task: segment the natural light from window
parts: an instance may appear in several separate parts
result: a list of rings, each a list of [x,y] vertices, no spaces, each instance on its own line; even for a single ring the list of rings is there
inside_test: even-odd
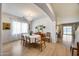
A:
[[[12,33],[13,35],[18,34],[24,33],[28,33],[28,24],[26,23],[15,21],[13,21],[12,24]]]

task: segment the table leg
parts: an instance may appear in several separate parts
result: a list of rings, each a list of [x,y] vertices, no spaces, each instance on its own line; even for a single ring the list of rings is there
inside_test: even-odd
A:
[[[35,44],[36,42],[36,37],[35,39]]]

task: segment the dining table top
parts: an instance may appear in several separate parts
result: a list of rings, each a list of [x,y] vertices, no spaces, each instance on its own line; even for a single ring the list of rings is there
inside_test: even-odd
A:
[[[31,34],[33,35],[27,34],[23,34],[23,36],[34,37],[40,37],[40,35],[36,34]]]
[[[23,34],[23,36],[26,36],[30,38],[31,42],[35,42],[35,40],[40,40],[41,38],[41,36],[37,34],[33,34],[31,35],[27,34]]]

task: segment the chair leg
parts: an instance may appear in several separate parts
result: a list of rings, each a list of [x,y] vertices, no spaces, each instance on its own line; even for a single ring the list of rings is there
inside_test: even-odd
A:
[[[25,46],[27,47],[27,39],[25,42]]]
[[[25,46],[25,42],[23,40],[23,46]]]
[[[73,57],[74,52],[72,49],[72,55]]]
[[[79,56],[79,48],[77,51],[77,56]]]
[[[31,46],[31,42],[29,37],[28,48],[32,47]]]
[[[23,40],[21,40],[21,44],[23,45]]]
[[[73,56],[74,51],[73,50],[72,45],[70,48],[71,55]]]
[[[72,51],[72,57],[74,53],[74,52],[73,48]]]
[[[42,44],[40,44],[40,49],[42,53]]]
[[[44,42],[44,45],[46,49],[46,42]]]

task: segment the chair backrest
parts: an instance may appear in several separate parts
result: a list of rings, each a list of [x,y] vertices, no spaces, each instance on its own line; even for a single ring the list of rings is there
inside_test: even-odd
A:
[[[50,37],[52,35],[50,34],[52,33],[48,32],[47,31],[46,36]]]
[[[22,33],[21,35],[21,39],[24,40],[26,40],[26,38],[25,34],[28,34],[26,33]]]
[[[79,42],[77,42],[77,56],[79,56]]]
[[[38,33],[34,33],[40,35],[41,36],[41,40],[44,40],[45,36],[46,37],[45,33],[41,32],[36,32]]]
[[[21,40],[24,40],[24,36],[22,34],[21,36]]]
[[[45,41],[45,37],[46,37],[45,33],[41,32],[39,35],[41,36],[41,40]]]
[[[77,47],[79,50],[79,42],[77,42]]]

